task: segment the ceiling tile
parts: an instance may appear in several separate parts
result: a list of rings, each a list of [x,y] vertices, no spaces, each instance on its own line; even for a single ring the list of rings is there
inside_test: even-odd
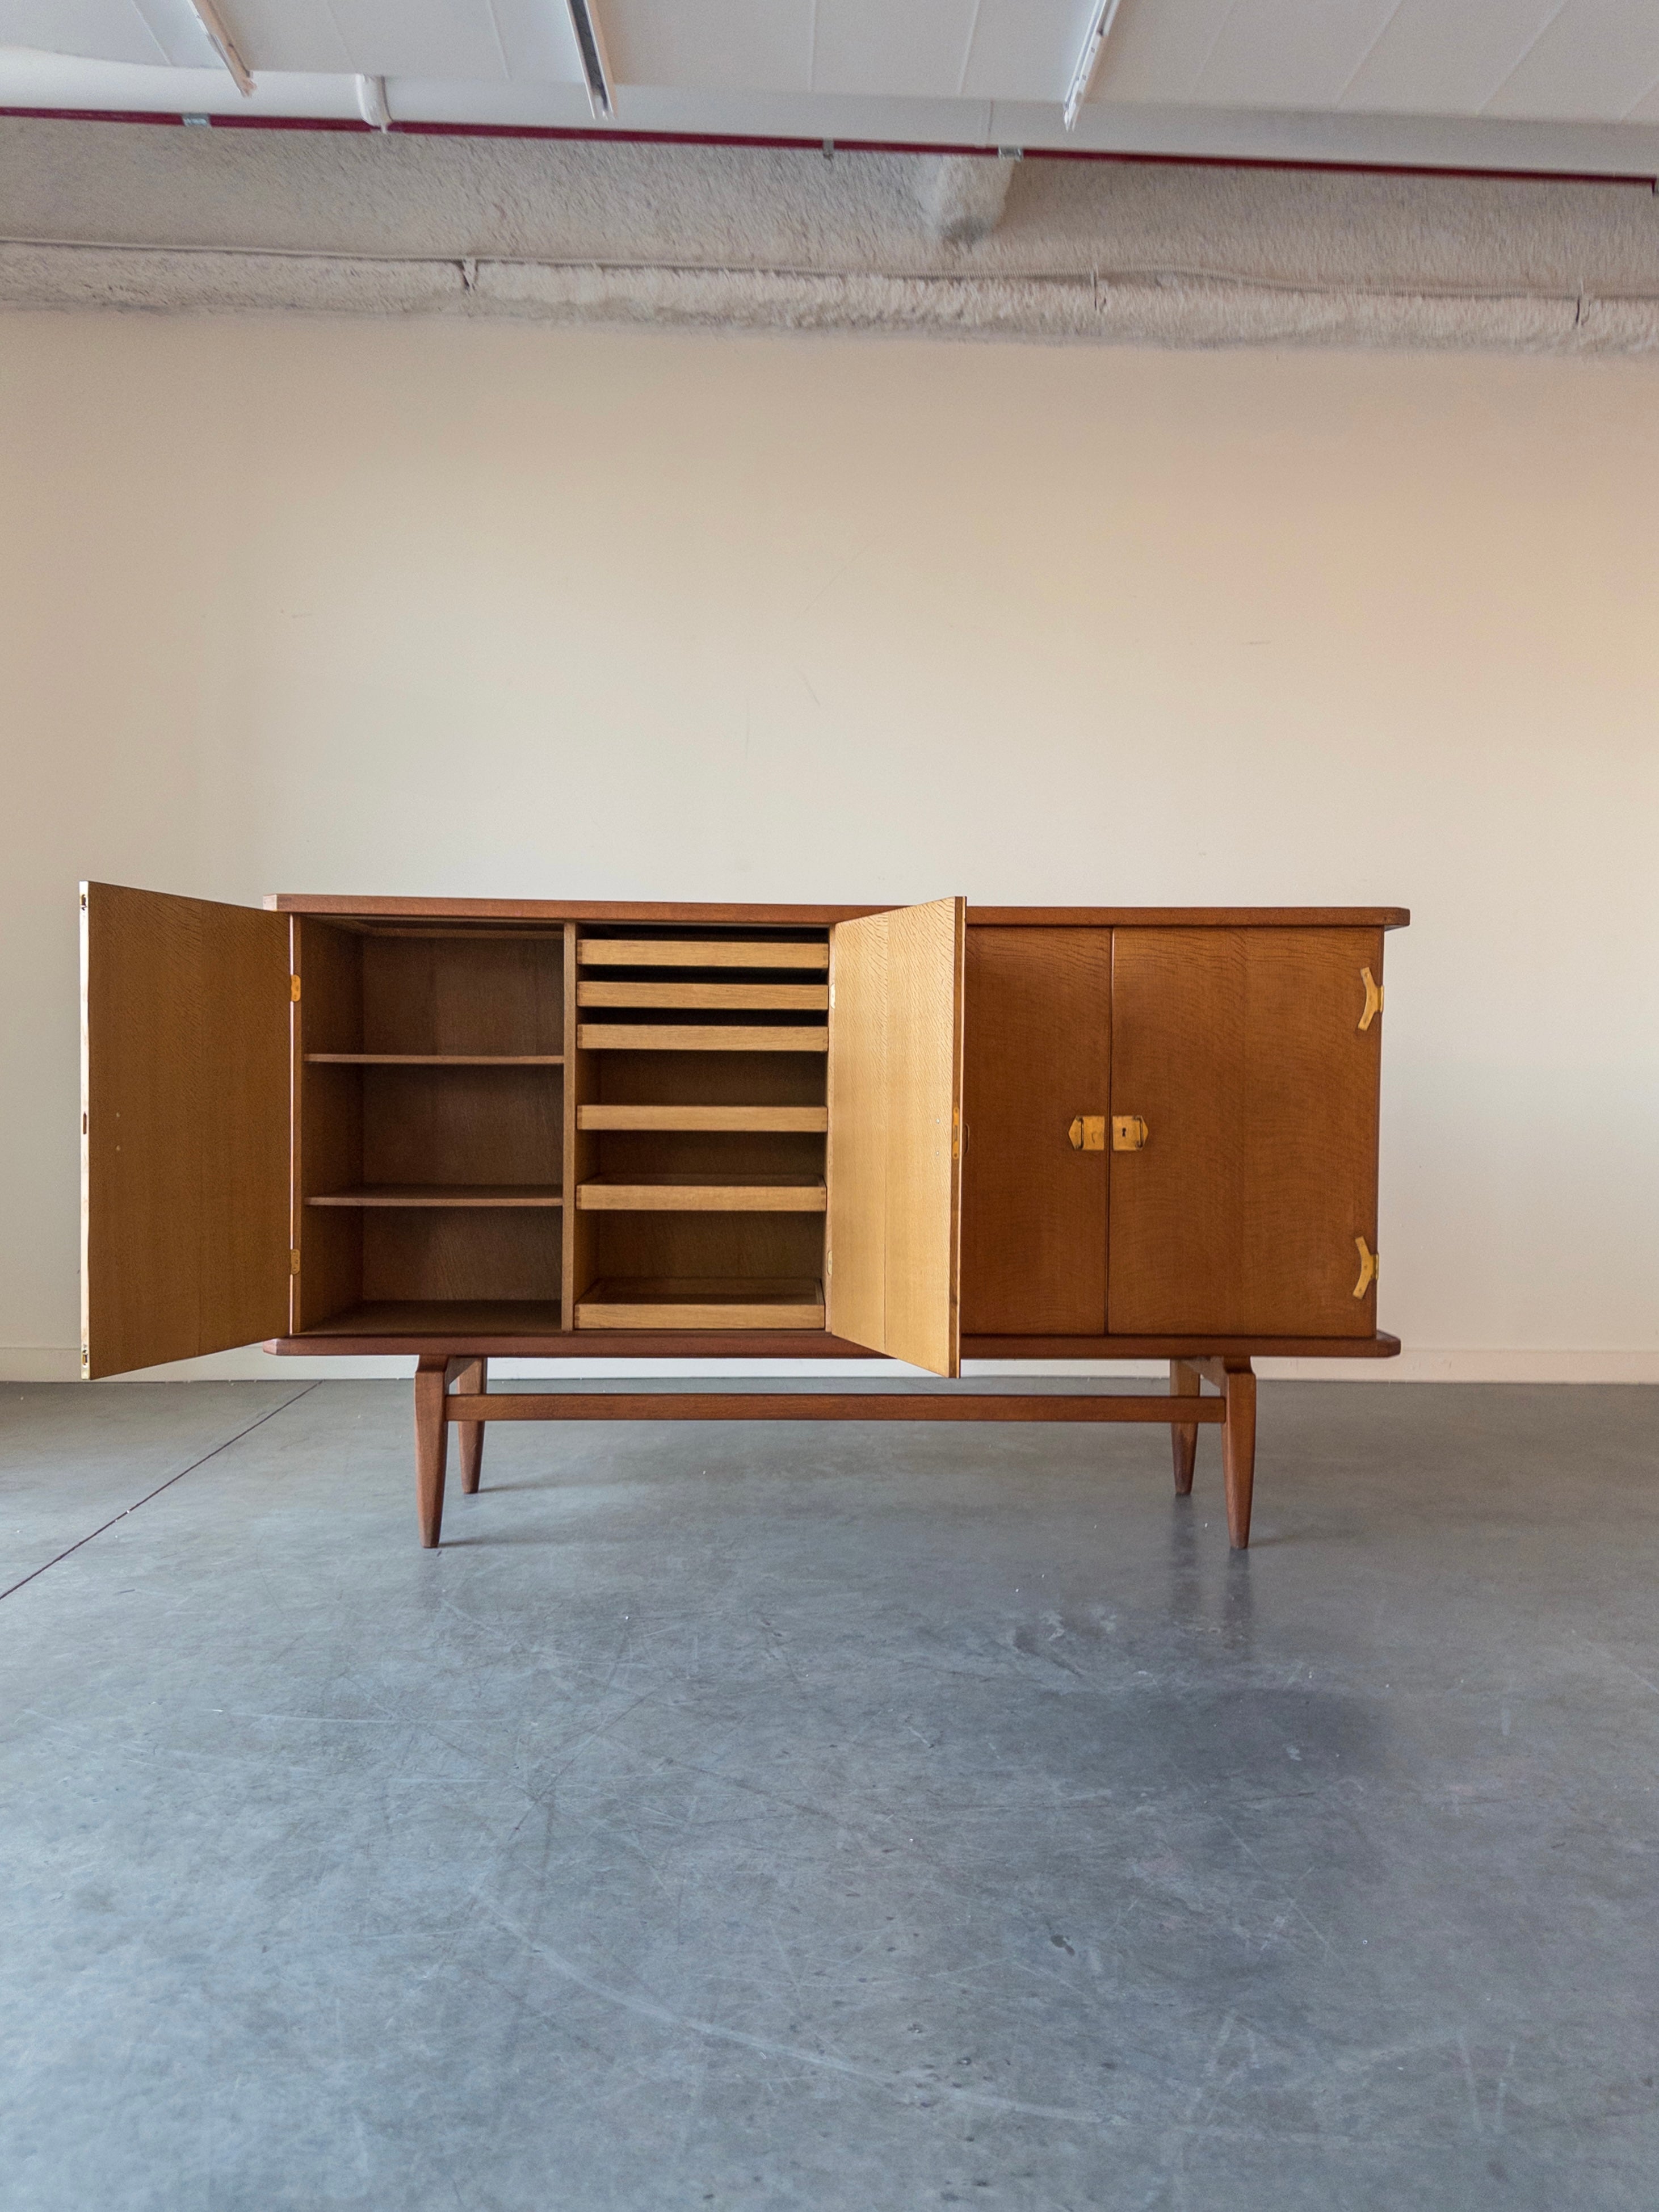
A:
[[[1569,0],[1484,106],[1483,113],[1512,118],[1618,120],[1643,100],[1659,76],[1659,12],[1652,0]]]
[[[224,66],[189,0],[134,0],[135,6],[172,66],[187,68]]]
[[[908,0],[898,6],[890,0],[817,0],[811,88],[827,94],[879,94],[891,97],[955,97],[961,92],[974,28],[976,0]]]
[[[1062,102],[1092,19],[1095,0],[981,0],[961,89],[969,97],[1054,103]]]
[[[168,61],[168,56],[132,0],[0,0],[0,45],[98,59],[160,65]]]
[[[1365,112],[1472,115],[1478,113],[1562,4],[1559,0],[1403,0],[1337,102],[1342,108]]]
[[[488,0],[328,0],[354,69],[366,74],[500,79],[507,74],[504,54]]]
[[[695,90],[805,91],[811,80],[812,0],[601,0],[605,35],[612,67],[619,83]]]
[[[1236,4],[1236,0],[1122,0],[1091,88],[1091,104],[1124,102],[1187,104],[1195,97],[1195,89],[1211,52]]]
[[[1239,0],[1221,29],[1198,81],[1195,97],[1205,105],[1296,111],[1330,108],[1357,71],[1392,14],[1396,0]]]
[[[249,67],[255,71],[352,72],[355,64],[326,0],[228,0],[225,15]]]
[[[510,78],[515,82],[581,82],[583,78],[579,52],[565,0],[491,0]]]

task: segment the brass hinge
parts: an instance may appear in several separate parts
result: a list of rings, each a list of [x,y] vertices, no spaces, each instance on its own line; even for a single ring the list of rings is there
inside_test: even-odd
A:
[[[89,1368],[89,1347],[84,1344],[81,1348],[80,1363],[82,1369]]]
[[[292,1002],[299,1002],[301,995],[301,983],[300,975],[296,973],[290,975],[290,998]]]
[[[1114,1116],[1112,1120],[1112,1147],[1115,1152],[1130,1152],[1144,1148],[1148,1140],[1149,1133],[1148,1127],[1144,1118],[1137,1115]]]
[[[1105,1149],[1105,1116],[1079,1116],[1073,1119],[1067,1131],[1069,1142],[1074,1150],[1099,1152]]]
[[[290,1275],[298,1275],[301,1270],[301,1253],[297,1248],[290,1249],[289,1259]]]
[[[1384,989],[1375,981],[1369,967],[1364,967],[1359,973],[1364,993],[1364,1006],[1357,1026],[1360,1031],[1367,1030],[1376,1018],[1384,1010]]]
[[[1360,1271],[1352,1295],[1355,1299],[1364,1298],[1369,1288],[1378,1283],[1380,1263],[1378,1255],[1369,1249],[1364,1236],[1357,1236],[1354,1241],[1359,1255]]]

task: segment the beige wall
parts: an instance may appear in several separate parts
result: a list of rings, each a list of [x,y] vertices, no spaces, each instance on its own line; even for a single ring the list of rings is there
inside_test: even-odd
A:
[[[271,888],[554,896],[1156,903],[1400,902],[1417,921],[1389,943],[1381,1318],[1413,1348],[1409,1373],[1659,1378],[1659,364],[1331,356],[1196,355],[544,331],[428,324],[0,318],[0,635],[4,636],[4,875],[0,885],[0,1374],[71,1375],[76,1325],[76,878],[84,875],[251,902]]]

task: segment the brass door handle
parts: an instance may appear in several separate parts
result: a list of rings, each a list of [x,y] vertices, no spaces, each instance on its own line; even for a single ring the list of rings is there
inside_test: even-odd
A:
[[[1368,966],[1361,969],[1360,978],[1364,990],[1364,1006],[1357,1026],[1360,1031],[1367,1030],[1376,1018],[1384,1010],[1384,990],[1375,981]]]
[[[1356,1299],[1362,1299],[1370,1287],[1377,1282],[1379,1275],[1379,1256],[1370,1249],[1364,1237],[1358,1235],[1354,1240],[1359,1255],[1360,1272],[1352,1296]]]
[[[1112,1147],[1115,1152],[1131,1152],[1144,1148],[1149,1139],[1148,1127],[1144,1118],[1137,1115],[1114,1116],[1112,1120]]]
[[[1070,1144],[1075,1151],[1103,1151],[1105,1147],[1105,1116],[1078,1116],[1071,1122],[1067,1133]]]

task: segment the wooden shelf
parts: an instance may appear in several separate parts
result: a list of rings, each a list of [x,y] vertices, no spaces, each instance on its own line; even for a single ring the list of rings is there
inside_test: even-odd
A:
[[[584,966],[732,968],[822,971],[827,969],[829,953],[827,943],[786,943],[775,941],[705,941],[583,939],[579,943],[579,958]]]
[[[712,1175],[646,1175],[628,1179],[603,1177],[586,1180],[577,1188],[576,1204],[582,1212],[823,1212],[826,1207],[826,1189],[822,1179],[803,1181],[798,1176],[749,1176],[739,1182]]]
[[[825,984],[787,984],[698,981],[690,983],[665,980],[656,981],[581,981],[577,988],[579,1006],[691,1009],[714,1012],[763,1011],[828,1012],[828,989]]]
[[[825,1318],[821,1282],[812,1279],[621,1279],[598,1281],[575,1303],[578,1328],[646,1329],[823,1329]]]
[[[431,1054],[308,1052],[303,1056],[307,1063],[366,1066],[563,1066],[563,1054],[502,1055],[499,1054]]]
[[[828,1044],[827,1028],[815,1025],[778,1027],[767,1025],[638,1024],[580,1024],[577,1041],[583,1050],[608,1050],[826,1053]]]
[[[361,1304],[341,1310],[301,1332],[297,1341],[313,1337],[394,1337],[429,1338],[437,1335],[498,1337],[560,1334],[562,1313],[559,1301],[451,1300],[416,1299]]]
[[[307,1053],[304,1060],[337,1068],[562,1068],[565,1053]]]
[[[827,1130],[827,1109],[822,1106],[635,1104],[606,1103],[579,1105],[577,1111],[577,1127],[586,1130],[633,1130],[636,1131],[824,1133]]]
[[[564,1194],[557,1185],[369,1185],[331,1194],[310,1196],[305,1202],[313,1207],[477,1208],[554,1208],[562,1206]]]

